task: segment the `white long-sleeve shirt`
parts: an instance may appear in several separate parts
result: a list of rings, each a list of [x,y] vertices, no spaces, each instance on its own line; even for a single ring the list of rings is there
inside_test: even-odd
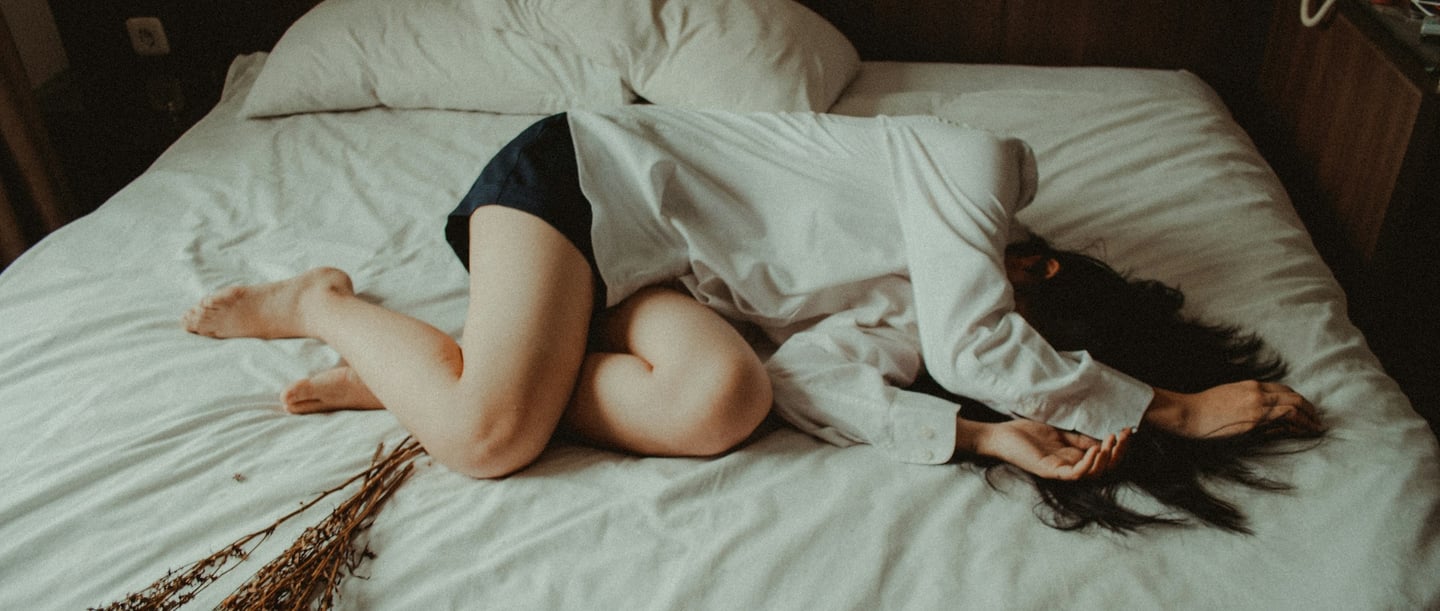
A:
[[[900,461],[942,463],[954,454],[957,404],[906,389],[923,366],[947,390],[983,402],[994,409],[1099,438],[1137,424],[1154,393],[1151,388],[1080,353],[1057,353],[1015,312],[1002,258],[1016,212],[1033,198],[1036,181],[1033,155],[1024,143],[927,117],[857,118],[811,114],[735,114],[646,107],[569,114],[584,194],[593,202],[595,255],[612,306],[644,286],[679,278],[697,299],[728,318],[759,325],[779,347],[767,361],[778,413],[800,429],[835,444],[872,443]]]

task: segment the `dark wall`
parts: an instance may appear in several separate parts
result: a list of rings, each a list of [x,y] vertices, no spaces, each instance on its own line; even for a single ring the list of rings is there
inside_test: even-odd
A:
[[[40,91],[42,114],[51,139],[59,155],[77,214],[88,212],[140,174],[165,148],[218,101],[227,68],[236,55],[271,48],[287,26],[312,6],[316,0],[49,0],[71,69]],[[129,17],[157,17],[163,23],[171,54],[161,57],[142,57],[133,52],[125,23]]]
[[[203,114],[217,99],[225,70],[235,55],[270,48],[287,26],[314,4],[312,0],[50,0],[51,8],[76,81],[87,97],[100,104],[147,104],[150,96],[167,93],[153,89],[166,87],[157,80],[180,86],[188,112]],[[139,16],[158,17],[164,25],[172,53],[163,57],[140,57],[132,51],[124,20]]]

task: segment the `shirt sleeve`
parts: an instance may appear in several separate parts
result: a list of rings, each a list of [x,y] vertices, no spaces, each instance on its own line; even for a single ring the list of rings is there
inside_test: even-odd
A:
[[[913,324],[903,319],[879,319],[865,306],[832,315],[784,340],[765,365],[771,378],[777,412],[800,430],[839,446],[871,444],[898,461],[935,465],[949,460],[954,452],[958,405],[944,399],[899,388],[913,382],[920,368],[920,355]],[[877,286],[871,301],[884,301],[887,287],[907,291],[908,284],[896,278],[889,286]]]
[[[1051,347],[1014,309],[1013,295],[1004,270],[1004,249],[1012,229],[1012,216],[1032,199],[1037,181],[1033,154],[1025,143],[959,127],[944,131],[928,124],[924,130],[889,129],[897,205],[914,295],[917,323],[925,366],[933,378],[951,392],[977,400],[997,410],[1099,438],[1138,424],[1154,393],[1150,387],[1079,352],[1060,353]]]

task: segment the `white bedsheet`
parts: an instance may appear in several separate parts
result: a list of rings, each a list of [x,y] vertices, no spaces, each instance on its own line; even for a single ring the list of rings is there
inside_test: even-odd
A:
[[[532,468],[502,481],[475,482],[427,462],[382,511],[369,536],[377,558],[344,586],[342,607],[372,609],[912,609],[957,608],[1419,609],[1440,606],[1440,464],[1434,439],[1346,321],[1340,290],[1319,260],[1275,180],[1209,91],[1189,74],[1096,69],[1037,69],[871,63],[834,109],[845,114],[931,113],[1027,139],[1038,152],[1040,194],[1021,219],[1065,246],[1086,247],[1126,270],[1180,285],[1193,311],[1258,330],[1290,360],[1291,383],[1325,409],[1334,434],[1316,450],[1266,461],[1263,472],[1296,485],[1288,494],[1221,488],[1252,517],[1253,538],[1204,529],[1161,529],[1130,536],[1052,531],[1031,513],[1037,501],[1028,483],[1002,476],[991,489],[976,467],[899,465],[872,448],[837,449],[782,427],[729,455],[715,460],[643,459],[574,446],[554,446]],[[466,274],[442,239],[444,217],[491,154],[534,117],[431,111],[364,111],[246,122],[237,118],[239,103],[264,56],[237,60],[224,101],[141,177],[96,212],[54,233],[0,277],[0,609],[71,609],[107,603],[262,526],[365,466],[377,443],[405,434],[384,411],[293,417],[280,410],[278,395],[289,382],[336,364],[336,354],[316,341],[211,340],[183,333],[177,317],[198,298],[223,286],[279,279],[319,264],[346,268],[364,294],[458,335],[465,308]],[[197,609],[212,604],[286,546],[316,515],[285,526],[242,568],[208,591]]]

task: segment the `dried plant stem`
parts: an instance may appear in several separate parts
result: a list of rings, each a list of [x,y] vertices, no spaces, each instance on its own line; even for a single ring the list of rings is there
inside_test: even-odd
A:
[[[312,608],[329,609],[333,605],[339,583],[345,574],[353,574],[363,560],[372,555],[367,546],[357,546],[356,537],[369,528],[381,506],[414,469],[409,460],[420,452],[418,443],[410,441],[398,448],[386,460],[380,460],[378,453],[358,492],[347,499],[319,524],[306,529],[287,551],[266,565],[220,605],[219,609],[257,609]]]
[[[305,512],[330,495],[363,480],[359,490],[344,501],[319,523],[306,529],[287,551],[263,567],[219,605],[218,609],[330,609],[336,600],[339,585],[345,575],[354,573],[365,559],[373,556],[367,545],[357,545],[357,537],[369,528],[381,507],[414,470],[413,460],[425,452],[417,441],[408,437],[382,458],[383,444],[375,451],[370,467],[303,504],[262,530],[244,536],[219,551],[178,571],[171,571],[145,589],[101,608],[105,610],[176,609],[189,602],[204,589],[238,566],[283,523]]]

